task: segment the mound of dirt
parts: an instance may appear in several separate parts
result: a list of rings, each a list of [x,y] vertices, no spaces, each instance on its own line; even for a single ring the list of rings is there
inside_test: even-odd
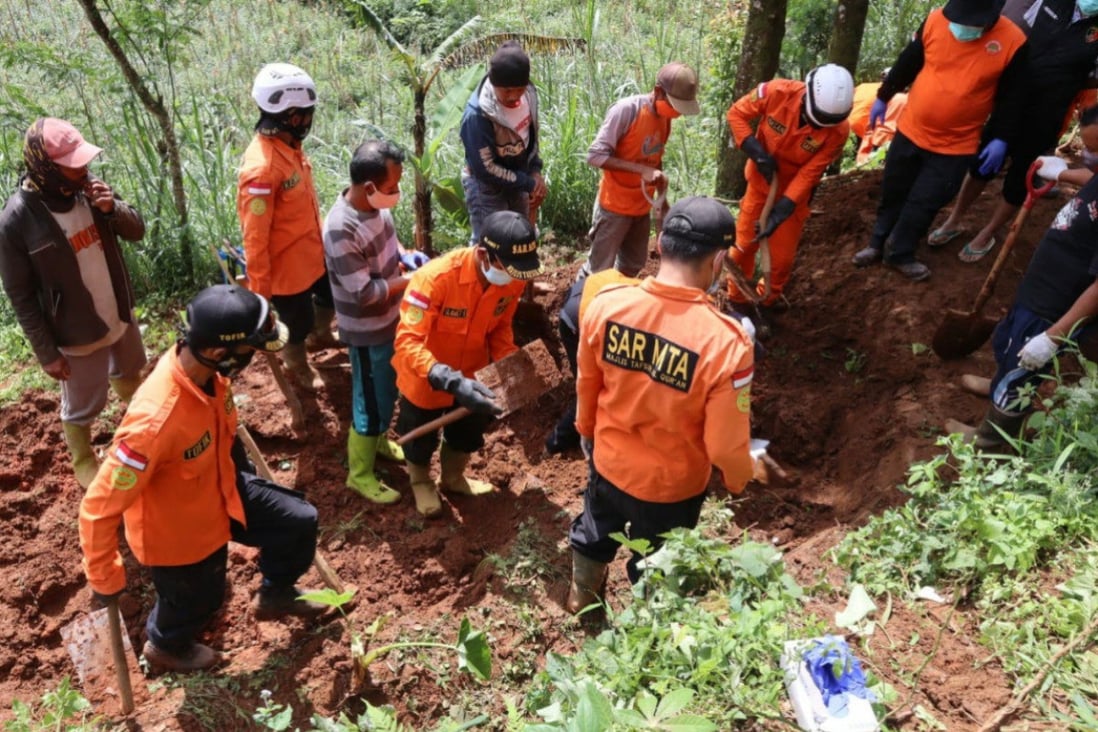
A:
[[[941,362],[927,348],[947,308],[967,310],[994,257],[969,266],[955,257],[963,242],[919,254],[934,272],[929,282],[911,283],[881,266],[857,271],[850,262],[873,223],[881,173],[868,172],[827,179],[816,195],[788,294],[790,311],[775,317],[754,382],[753,432],[772,441],[771,453],[790,477],[750,487],[734,504],[739,526],[786,549],[789,566],[807,584],[824,574],[842,582],[824,556],[845,528],[904,499],[897,489],[910,462],[931,456],[945,419],[977,420],[985,405],[956,386],[962,372],[991,373],[993,360],[987,347],[962,362]],[[351,620],[361,629],[379,615],[392,616],[380,639],[422,634],[425,629],[452,636],[461,615],[489,628],[497,663],[521,681],[548,650],[569,651],[583,636],[561,607],[571,560],[565,538],[570,518],[579,511],[587,471],[579,453],[545,456],[543,442],[569,397],[571,381],[497,424],[470,469],[500,489],[489,497],[449,497],[443,519],[425,522],[415,513],[403,467],[380,462],[381,477],[406,496],[393,507],[374,507],[346,489],[345,438],[350,409],[350,367],[344,352],[328,351],[319,365],[327,387],[316,400],[305,399],[309,432],[304,442],[291,439],[289,415],[264,363],[258,359],[235,385],[243,416],[280,480],[303,490],[319,509],[323,530],[321,548],[344,582],[359,589]],[[0,415],[0,519],[5,527],[0,547],[0,720],[10,716],[10,699],[35,700],[74,670],[61,641],[60,627],[84,614],[92,601],[81,571],[75,521],[82,492],[72,476],[57,422],[58,396],[35,391]],[[275,700],[293,704],[302,723],[310,713],[357,712],[345,632],[337,621],[313,631],[298,623],[256,623],[248,605],[259,581],[252,550],[234,546],[230,560],[231,594],[206,640],[227,654],[222,700],[203,699],[183,686],[136,685],[139,725],[157,729],[224,729],[245,727],[262,688],[275,689]],[[933,695],[918,697],[950,730],[964,730],[1009,696],[1010,684],[991,666],[974,667],[980,651],[958,634],[947,634],[926,673],[941,679]],[[394,704],[416,728],[448,712],[448,704],[474,682],[454,676],[445,687],[414,662],[376,663],[368,700]],[[546,291],[520,309],[515,325],[521,343],[542,337],[566,369],[555,332],[556,314],[575,273],[575,264],[548,273]],[[1028,219],[986,313],[1005,312],[1035,244],[1063,200],[1041,200]],[[121,606],[133,646],[140,648],[153,595],[147,573],[127,556],[129,587]],[[539,567],[529,572],[502,573],[499,560],[520,550],[538,556]],[[518,575],[537,617],[520,618],[501,600],[514,590]],[[901,674],[919,667],[918,649],[907,649],[912,656],[879,671],[903,689]],[[932,640],[927,618],[895,611],[893,622]],[[105,447],[119,412],[116,408],[96,424],[95,443]],[[985,221],[998,197],[992,189],[978,203],[970,221]],[[113,714],[118,706],[100,690],[86,689],[102,713]],[[614,566],[610,588],[627,601],[622,566]],[[319,587],[319,578],[311,571],[301,585]],[[816,601],[815,610],[831,612],[827,601]]]

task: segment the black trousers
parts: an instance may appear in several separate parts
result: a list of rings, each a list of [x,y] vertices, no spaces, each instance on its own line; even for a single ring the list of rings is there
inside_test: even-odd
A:
[[[231,520],[232,541],[261,549],[258,563],[265,587],[291,587],[312,563],[316,547],[318,522],[316,509],[299,493],[249,473],[238,472],[237,487],[243,504],[247,526]],[[198,562],[180,566],[155,566],[150,568],[158,598],[145,624],[148,637],[157,647],[170,652],[185,651],[223,604],[226,586],[227,544]]]
[[[692,528],[696,526],[705,497],[705,493],[674,503],[658,503],[641,500],[625,493],[596,471],[592,463],[590,467],[589,483],[584,495],[584,509],[572,522],[569,538],[573,550],[597,562],[608,563],[612,561],[620,545],[610,534],[625,531],[626,524],[630,526],[627,534],[630,539],[647,539],[655,550],[664,543],[661,535],[675,528]],[[633,552],[627,563],[627,571],[630,581],[635,583],[640,575],[637,564],[642,557]]]
[[[473,453],[483,447],[485,431],[495,418],[490,415],[473,413],[442,428],[442,434],[448,445],[458,452]],[[411,402],[402,395],[399,401],[399,413],[397,421],[397,433],[404,434],[440,416],[456,407],[449,407],[434,409],[422,409]],[[428,466],[433,454],[439,446],[439,430],[430,433],[410,441],[403,446],[405,458],[409,463],[419,466]]]
[[[914,261],[917,244],[927,233],[936,215],[958,193],[973,155],[948,155],[931,152],[919,147],[901,133],[897,132],[887,152],[876,221],[870,240],[870,246],[883,251],[885,260],[896,265]]]
[[[326,272],[307,289],[292,295],[274,295],[270,300],[278,313],[278,317],[289,329],[289,343],[302,343],[313,329],[314,323],[314,306],[334,310],[334,301],[328,273]]]
[[[579,435],[575,427],[575,423],[577,412],[577,400],[574,392],[557,423],[550,437],[550,441],[562,448],[568,448],[578,446],[579,442]],[[577,364],[578,334],[569,327],[562,319],[558,319],[558,329],[559,335],[574,376],[578,373]]]

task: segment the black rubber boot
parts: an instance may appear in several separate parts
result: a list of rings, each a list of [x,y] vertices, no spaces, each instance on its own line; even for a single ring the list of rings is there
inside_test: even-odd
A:
[[[1008,437],[1012,439],[1019,437],[1027,417],[1027,413],[1013,414],[1005,412],[992,404],[982,422],[976,430],[973,446],[981,450],[989,450],[1005,448],[1010,448]]]

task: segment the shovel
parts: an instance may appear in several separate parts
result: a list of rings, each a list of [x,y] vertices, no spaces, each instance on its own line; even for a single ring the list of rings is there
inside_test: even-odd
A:
[[[768,240],[764,238],[760,240],[760,263],[764,285],[764,295],[760,296],[754,286],[749,282],[737,263],[730,256],[726,256],[723,263],[726,270],[740,292],[749,300],[754,312],[754,323],[760,340],[768,337],[770,330],[762,314],[761,303],[771,294],[771,264]],[[760,227],[764,229],[777,196],[777,174],[771,178],[768,195],[759,219]]]
[[[976,299],[971,312],[949,310],[933,336],[932,349],[942,360],[960,359],[978,349],[990,336],[999,319],[982,315],[983,309],[993,292],[996,283],[1016,240],[1022,224],[1038,198],[1045,194],[1055,185],[1055,181],[1049,181],[1040,188],[1034,188],[1034,178],[1040,162],[1035,161],[1028,169],[1026,179],[1027,197],[1011,225],[1006,239]]]
[[[133,696],[126,653],[133,653],[128,634],[124,633],[116,597],[108,602],[107,606],[75,620],[61,628],[62,639],[76,668],[81,684],[86,688],[94,684],[101,677],[108,677],[108,666],[113,665],[115,679],[121,699],[121,710],[123,715],[129,715],[134,709]]]
[[[495,392],[497,404],[504,410],[499,416],[505,416],[534,401],[560,383],[562,379],[560,372],[542,341],[538,339],[504,358],[477,371],[476,379]],[[472,412],[464,407],[458,407],[433,420],[411,430],[395,441],[401,445],[468,416]]]
[[[274,482],[273,473],[250,433],[242,422],[238,421],[237,434],[250,458],[256,466],[258,477]],[[313,564],[326,586],[338,594],[343,594],[346,588],[334,570],[317,548],[314,553]]]

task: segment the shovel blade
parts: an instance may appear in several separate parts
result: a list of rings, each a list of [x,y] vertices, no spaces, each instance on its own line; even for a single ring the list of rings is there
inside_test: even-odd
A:
[[[107,608],[102,608],[76,619],[61,628],[62,639],[75,667],[81,683],[85,688],[96,683],[96,679],[103,679],[99,684],[107,685],[112,683],[115,677]],[[124,648],[127,654],[132,654],[132,648],[127,631],[123,630],[122,636]]]
[[[496,393],[496,401],[503,409],[501,416],[507,415],[522,407],[537,401],[540,396],[560,384],[563,377],[542,340],[538,339],[504,358],[477,371],[476,379]]]
[[[997,320],[977,313],[952,310],[947,312],[945,317],[935,333],[931,345],[934,353],[944,360],[953,360],[965,357],[981,347],[988,339],[996,326]]]

